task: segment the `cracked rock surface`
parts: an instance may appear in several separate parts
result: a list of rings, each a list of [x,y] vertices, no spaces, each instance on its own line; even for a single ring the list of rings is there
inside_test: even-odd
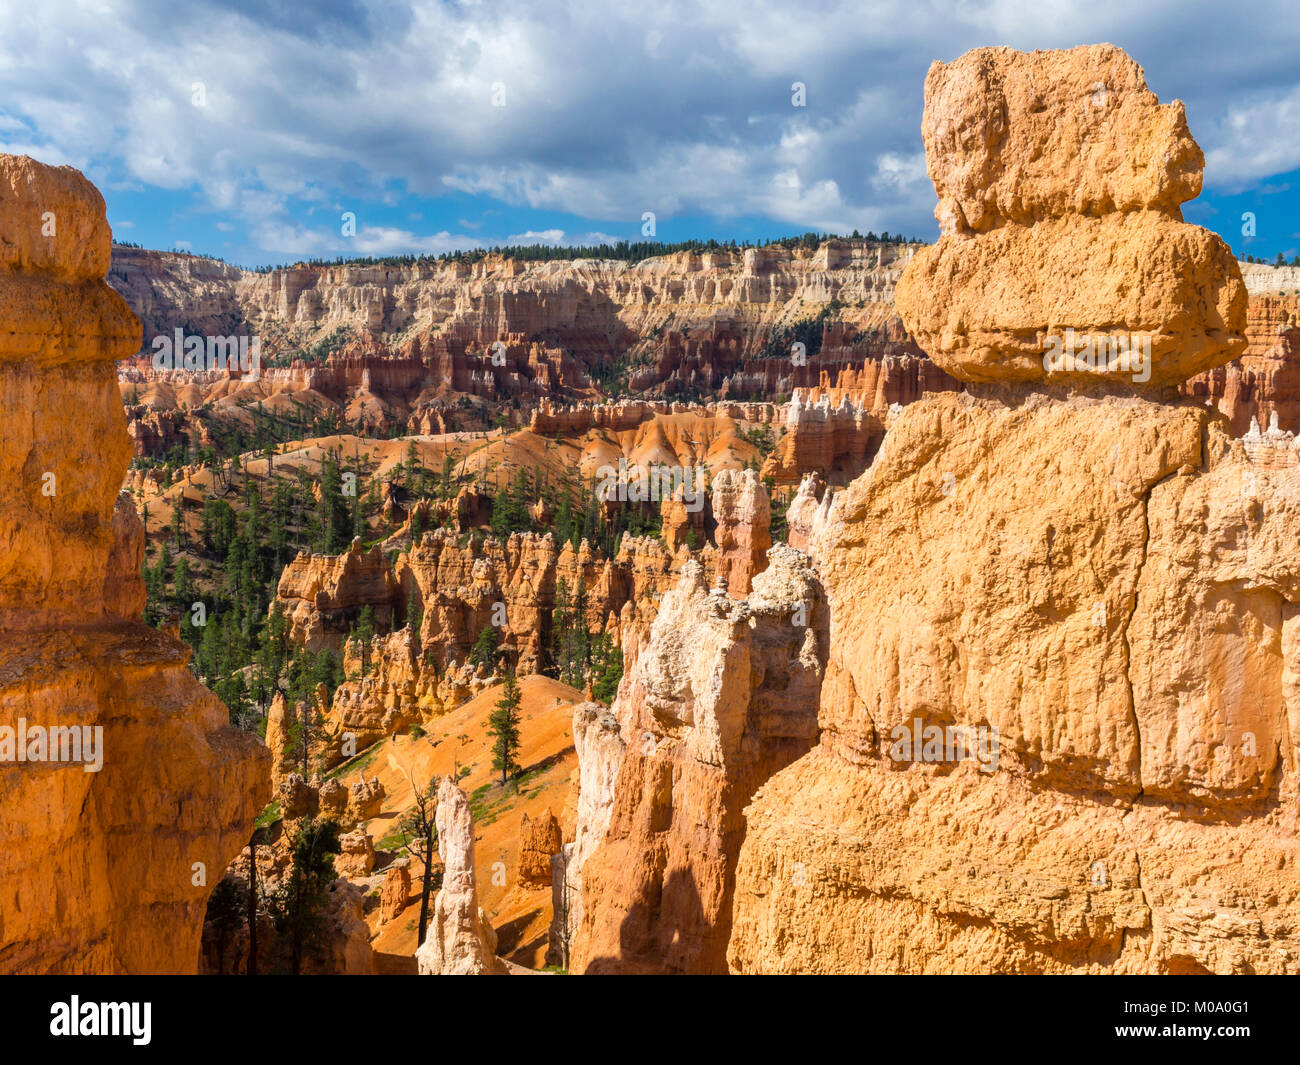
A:
[[[819,704],[820,744],[763,785],[746,811],[748,829],[737,868],[729,967],[738,972],[1300,972],[1300,843],[1296,836],[1300,645],[1300,470],[1257,467],[1217,413],[1085,379],[1037,387],[985,360],[972,393],[933,395],[908,407],[891,427],[872,468],[836,497],[812,544],[831,610],[831,651]],[[979,74],[980,91],[957,91],[945,75],[927,78],[926,136],[931,175],[992,233],[1032,211],[1057,219],[1034,239],[1057,239],[1070,217],[1119,202],[1170,212],[1192,187],[1185,124],[1149,100],[1128,110],[1181,149],[1147,157],[1140,172],[1101,167],[1124,142],[1115,126],[1113,144],[1076,145],[1083,202],[1034,185],[1030,156],[1012,166],[1007,152],[1018,143],[1074,144],[1064,103],[1052,119],[1061,85],[1088,86],[1128,69],[1108,48],[1026,56],[998,48],[949,65]],[[1049,68],[1059,76],[1035,108],[1002,110],[1000,162],[980,156],[991,142],[959,132],[988,126],[988,92]],[[964,728],[997,741],[995,759],[899,747],[903,735]],[[1191,264],[1217,292],[1241,284],[1231,263]],[[898,290],[906,326],[917,325],[902,296],[910,280],[935,280],[920,254]],[[1220,354],[1200,332],[1182,369]],[[1108,329],[1118,319],[1101,306],[1079,329]],[[1013,282],[1044,300],[1040,279],[1025,273]],[[1168,314],[1177,319],[1183,297],[1170,290]]]

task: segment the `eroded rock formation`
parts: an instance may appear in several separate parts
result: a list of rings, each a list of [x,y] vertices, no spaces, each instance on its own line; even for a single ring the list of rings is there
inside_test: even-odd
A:
[[[560,825],[552,812],[548,808],[543,814],[530,819],[526,812],[522,815],[520,827],[520,851],[518,876],[521,883],[534,885],[552,883],[551,858],[561,851],[562,841]]]
[[[721,470],[711,484],[711,507],[716,526],[714,535],[717,547],[716,566],[716,579],[726,581],[729,592],[735,599],[748,595],[754,576],[767,566],[767,550],[771,545],[769,499],[756,470]]]
[[[765,784],[752,804],[738,872],[729,965],[739,972],[1293,972],[1300,968],[1300,871],[1296,857],[1296,635],[1300,475],[1258,466],[1204,405],[1172,406],[1114,367],[1065,375],[1070,388],[1011,385],[1043,377],[1042,350],[1054,329],[1153,333],[1151,382],[1173,382],[1231,359],[1241,348],[1246,309],[1237,268],[1216,239],[1179,221],[1177,205],[1200,189],[1200,155],[1186,130],[1181,105],[1158,106],[1135,63],[1110,46],[1031,54],[986,48],[932,68],[926,84],[925,141],[946,235],[916,259],[898,288],[905,320],[939,363],[966,380],[1008,383],[922,399],[898,415],[871,470],[836,496],[814,550],[828,594],[834,640],[820,703],[821,740],[814,750]]]
[[[1098,381],[1094,368],[1073,363],[1047,369],[1048,337],[1136,336],[1148,339],[1151,384],[1175,384],[1243,352],[1246,289],[1227,245],[1208,230],[1183,224],[1179,205],[1200,193],[1204,157],[1188,131],[1182,102],[1160,106],[1140,67],[1120,49],[1103,45],[1085,49],[1015,53],[1009,49],[976,49],[950,64],[934,63],[927,77],[923,125],[928,170],[939,197],[940,242],[918,252],[899,281],[895,303],[912,336],[941,368],[963,381]]]
[[[100,193],[73,168],[45,166],[26,157],[0,156],[0,302],[6,327],[0,339],[0,505],[6,537],[0,565],[0,878],[6,887],[0,902],[0,971],[15,973],[194,973],[207,897],[231,858],[247,840],[254,817],[269,796],[268,758],[260,740],[231,728],[226,708],[187,669],[188,647],[141,622],[143,533],[131,507],[115,507],[131,453],[113,364],[139,345],[139,322],[103,279],[109,265],[110,234]]]
[[[608,828],[614,800],[615,788],[626,748],[618,720],[609,710],[594,703],[586,702],[573,707],[573,739],[579,765],[579,789],[574,840],[552,859],[552,922],[547,958],[548,964],[569,967],[577,931],[582,927],[583,895],[582,870],[587,860],[603,839]]]
[[[378,546],[366,552],[357,539],[348,552],[333,556],[302,552],[284,568],[277,587],[277,604],[289,622],[291,640],[313,651],[329,648],[340,655],[345,640],[367,605],[374,611],[376,625],[385,630],[392,625],[395,605],[399,600],[391,566]]]
[[[482,631],[493,628],[521,673],[539,668],[561,580],[571,603],[582,588],[589,632],[617,626],[620,612],[629,601],[643,600],[668,588],[674,579],[674,556],[653,539],[625,536],[613,560],[588,545],[557,544],[552,535],[513,534],[505,540],[455,535],[441,529],[426,533],[391,566],[377,547],[366,553],[357,546],[340,556],[300,555],[286,568],[278,586],[277,605],[289,619],[291,639],[312,649],[329,647],[348,656],[349,674],[361,672],[360,649],[345,646],[346,636],[368,605],[381,632],[397,620],[405,626],[412,604],[421,612],[421,638],[417,645],[410,633],[385,635],[365,650],[365,673],[336,695],[334,713],[354,731],[377,737],[445,701],[445,667],[454,662],[463,663]]]
[[[835,494],[816,473],[808,473],[802,480],[796,493],[790,500],[786,511],[787,545],[811,555],[819,533],[825,525]]]
[[[419,972],[424,975],[483,975],[503,972],[503,965],[495,956],[497,936],[478,903],[474,862],[474,824],[468,798],[448,776],[440,782],[435,817],[438,834],[438,852],[443,865],[443,882],[435,900],[425,941],[416,952]]]
[[[411,896],[412,884],[409,858],[401,858],[393,862],[387,867],[384,880],[380,889],[380,902],[381,922],[386,923],[400,915],[407,906]]]
[[[573,972],[725,972],[735,863],[745,830],[744,808],[758,785],[812,747],[817,735],[816,704],[827,652],[826,610],[820,587],[804,555],[780,545],[771,549],[768,568],[756,576],[749,597],[738,601],[707,587],[700,563],[688,563],[677,586],[666,595],[630,677],[623,682],[614,708],[625,742],[618,774],[603,772],[595,794],[608,794],[602,783],[614,780],[606,832],[581,866],[581,898],[571,962]],[[587,802],[588,778],[583,773],[581,802]]]

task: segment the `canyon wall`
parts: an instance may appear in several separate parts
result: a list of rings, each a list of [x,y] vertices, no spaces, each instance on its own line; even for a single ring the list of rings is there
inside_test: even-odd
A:
[[[1259,465],[1204,404],[1176,405],[1158,388],[1227,363],[1245,347],[1246,297],[1236,265],[1216,237],[1182,223],[1179,204],[1200,190],[1200,156],[1178,104],[1159,106],[1136,63],[1110,45],[1054,53],[980,49],[929,71],[923,132],[945,236],[916,257],[898,288],[906,325],[969,391],[926,397],[899,413],[872,468],[835,496],[813,547],[830,602],[832,649],[820,698],[818,747],[767,782],[752,801],[738,868],[729,965],[736,972],[1276,973],[1300,971],[1300,870],[1296,858],[1296,637],[1300,474]],[[1097,368],[1043,361],[1050,337],[1071,328],[1081,335],[1121,329],[1153,336],[1149,379],[1113,362]]]
[[[1300,283],[1288,294],[1252,293],[1249,303],[1245,332],[1248,344],[1240,358],[1229,364],[1200,373],[1179,387],[1183,394],[1218,410],[1227,417],[1234,436],[1244,436],[1253,420],[1266,427],[1275,416],[1282,431],[1300,432]],[[1292,268],[1276,268],[1279,275]]]
[[[883,435],[886,410],[961,384],[941,368],[945,330],[970,318],[976,347],[1043,313],[1032,286],[1012,290],[1014,276],[1053,273],[1054,264],[1034,259],[1063,234],[1031,239],[1023,225],[1001,226],[1031,210],[1008,197],[1005,175],[994,175],[989,208],[958,182],[940,211],[945,225],[967,209],[979,216],[977,228],[999,231],[979,252],[1021,266],[998,277],[1004,291],[956,293],[959,303],[918,314],[915,339],[894,310],[897,280],[919,246],[830,239],[814,251],[779,247],[665,255],[633,264],[607,260],[530,263],[490,256],[478,261],[304,266],[254,273],[197,256],[114,247],[109,278],[145,322],[144,340],[181,331],[202,336],[258,335],[265,365],[256,381],[243,374],[154,370],[147,356],[124,363],[119,374],[137,456],[161,456],[176,446],[209,444],[211,427],[182,408],[208,404],[225,418],[247,421],[237,404],[260,404],[284,414],[287,400],[334,412],[374,436],[487,429],[494,405],[542,435],[579,435],[593,428],[619,430],[688,406],[675,397],[710,398],[708,409],[746,423],[787,425],[763,475],[789,486],[814,469],[841,485],[865,470]],[[1283,429],[1300,429],[1293,370],[1297,300],[1296,268],[1249,265],[1248,345],[1239,361],[1186,380],[1169,353],[1189,347],[1174,316],[1163,333],[1148,328],[1163,312],[1096,266],[1094,275],[1075,263],[1076,274],[1058,286],[1051,314],[1086,318],[1105,306],[1121,310],[1119,325],[1151,335],[1167,382],[1227,413],[1236,435],[1277,412]],[[1197,230],[1169,230],[1153,211],[1092,212],[1069,239],[1101,241],[1144,257],[1143,271],[1176,273],[1177,263],[1208,250]],[[1135,160],[1079,193],[1089,205],[1128,201],[1151,145],[1137,145]],[[797,361],[782,343],[785,331],[821,312],[819,349]],[[1188,160],[1175,160],[1177,175],[1151,194],[1152,203],[1168,204],[1179,194]],[[1018,376],[1041,355],[1038,338],[1029,336],[1013,358]],[[1168,299],[1185,302],[1202,296],[1190,278],[1187,287],[1164,286]],[[1058,227],[1060,203],[1046,203],[1041,223]],[[608,394],[639,397],[612,404],[598,402]],[[938,363],[916,344],[938,345]]]
[[[141,327],[126,305],[102,280],[109,266],[110,236],[103,200],[91,184],[71,168],[46,166],[25,157],[0,156],[0,299],[8,327],[0,340],[0,418],[6,427],[0,446],[0,506],[7,538],[0,561],[0,881],[7,886],[0,903],[0,970],[11,973],[194,973],[208,894],[251,832],[253,818],[269,797],[268,756],[259,739],[232,728],[224,705],[192,677],[185,644],[143,624],[143,532],[131,506],[116,506],[131,452],[113,362],[137,350]]]
[[[571,607],[582,590],[588,630],[617,632],[624,605],[647,601],[671,586],[678,566],[675,556],[652,538],[625,536],[613,560],[584,542],[577,548],[567,542],[557,546],[552,534],[516,533],[505,539],[453,534],[441,528],[425,534],[391,564],[379,546],[366,551],[356,541],[349,552],[336,556],[301,554],[286,567],[278,584],[276,605],[290,621],[290,639],[315,651],[326,647],[341,654],[348,635],[367,605],[372,609],[378,630],[406,624],[412,604],[421,612],[419,655],[444,667],[455,660],[462,663],[484,629],[494,629],[521,672],[535,672],[542,663],[561,580]],[[765,523],[756,534],[752,515],[737,513],[733,525],[745,541],[764,535]],[[738,566],[749,547],[733,548]]]
[[[227,420],[246,421],[239,404],[263,405],[279,413],[294,413],[294,403],[336,414],[376,436],[487,429],[486,407],[505,401],[539,432],[576,431],[586,415],[552,408],[554,402],[588,403],[614,393],[718,400],[736,416],[773,422],[772,404],[747,402],[817,385],[822,374],[874,364],[884,392],[906,393],[934,374],[892,311],[893,284],[917,245],[852,240],[828,240],[815,249],[772,247],[664,255],[634,263],[611,260],[524,262],[491,255],[472,263],[461,261],[292,267],[256,273],[190,255],[115,247],[109,279],[145,320],[142,355],[123,367],[120,376],[138,456],[160,456],[180,442],[196,447],[211,427],[181,409],[207,405]],[[258,337],[262,364],[260,374],[154,368],[154,340],[177,332],[206,337]],[[808,358],[796,357],[783,339],[795,329],[808,340]]]
[[[310,338],[342,329],[403,342],[413,336],[432,333],[481,348],[509,337],[553,336],[585,362],[590,355],[609,354],[653,332],[672,335],[666,372],[699,370],[690,364],[705,354],[725,373],[761,348],[768,327],[789,320],[801,303],[815,306],[837,300],[850,308],[845,321],[886,332],[898,322],[888,310],[897,277],[917,245],[833,239],[816,249],[772,247],[672,253],[632,263],[616,260],[524,261],[489,255],[475,262],[427,260],[396,264],[300,265],[255,273],[191,255],[114,246],[108,282],[142,312],[145,342],[178,326],[203,335],[247,327],[271,337],[295,330]],[[707,338],[683,326],[710,324]]]

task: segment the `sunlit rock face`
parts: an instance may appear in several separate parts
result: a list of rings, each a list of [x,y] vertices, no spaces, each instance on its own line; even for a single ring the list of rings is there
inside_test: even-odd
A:
[[[439,785],[435,817],[438,836],[438,852],[443,865],[442,885],[435,899],[426,939],[416,952],[419,973],[423,975],[484,975],[501,973],[505,968],[495,955],[497,937],[490,922],[478,903],[474,856],[474,823],[468,796],[449,778],[444,778]]]
[[[926,106],[922,125],[928,168],[939,198],[940,241],[918,252],[899,281],[895,304],[912,337],[944,370],[964,381],[1095,381],[1094,369],[1059,357],[1051,368],[1043,363],[1053,338],[1080,344],[1087,338],[1140,338],[1150,347],[1144,368],[1108,376],[1141,385],[1173,384],[1234,358],[1245,349],[1246,290],[1229,248],[1215,234],[1182,222],[1180,205],[1200,192],[1204,157],[1188,131],[1182,102],[1160,105],[1139,66],[1118,47],[1100,45],[1064,51],[1022,53],[1006,48],[976,49],[949,64],[934,63],[926,79]]]
[[[924,397],[898,414],[872,467],[814,515],[810,485],[798,518],[830,601],[831,653],[820,697],[818,747],[764,784],[747,810],[748,828],[737,870],[729,967],[738,972],[1294,972],[1300,969],[1300,873],[1295,825],[1300,627],[1300,472],[1237,440],[1217,413],[1152,388],[1228,360],[1241,349],[1246,310],[1237,266],[1210,236],[1180,222],[1177,206],[1200,188],[1200,157],[1178,105],[1158,106],[1135,63],[1115,48],[1026,54],[986,48],[930,69],[923,130],[946,235],[914,259],[897,290],[903,321],[940,365],[972,384],[967,392]],[[1042,334],[1061,325],[1096,334],[1117,328],[1154,333],[1149,383],[1091,372],[1044,374]],[[1131,266],[1124,285],[1106,271]]]
[[[74,169],[48,167],[25,157],[0,156],[0,370],[0,779],[0,972],[194,972],[207,896],[248,836],[256,813],[269,796],[268,754],[259,740],[229,727],[227,710],[188,671],[186,645],[143,624],[143,532],[131,506],[116,504],[131,453],[113,362],[137,350],[141,327],[122,299],[104,283],[111,238],[100,193]],[[68,728],[58,743],[42,749],[32,729]]]
[[[725,973],[736,859],[746,826],[744,809],[758,785],[812,747],[817,736],[816,703],[827,653],[826,602],[806,556],[788,547],[772,547],[746,598],[736,600],[720,587],[709,589],[699,562],[688,563],[676,587],[666,594],[633,669],[621,685],[610,722],[594,741],[592,724],[575,721],[575,740],[582,726],[579,836],[569,860],[580,873],[568,879],[581,893],[570,927],[575,929],[570,970],[582,973]],[[621,739],[605,739],[612,726],[622,732]]]

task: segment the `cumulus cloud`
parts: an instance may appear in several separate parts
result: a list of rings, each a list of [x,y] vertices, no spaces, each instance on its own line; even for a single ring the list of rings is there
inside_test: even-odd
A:
[[[1287,2],[1189,3],[1120,0],[1012,2],[720,0],[713,3],[556,0],[450,4],[428,0],[327,0],[310,6],[233,0],[172,4],[102,0],[92,17],[78,0],[46,0],[0,8],[0,148],[79,166],[102,186],[192,191],[197,207],[239,222],[258,249],[289,255],[389,252],[479,246],[507,240],[376,225],[346,243],[311,212],[337,202],[341,211],[413,197],[473,196],[638,231],[641,214],[763,218],[797,228],[933,231],[933,190],[926,179],[920,135],[921,88],[928,65],[984,43],[1047,48],[1110,39],[1140,59],[1161,98],[1183,97],[1208,157],[1207,186],[1257,181],[1300,165],[1300,80],[1294,64],[1300,28]],[[796,106],[795,82],[804,84],[804,106]]]
[[[442,231],[432,235],[422,235],[396,227],[359,225],[354,236],[344,236],[341,228],[307,227],[292,223],[270,221],[254,228],[253,235],[260,248],[299,258],[376,257],[406,254],[423,254],[436,255],[460,249],[482,248],[484,242],[469,236]]]
[[[1207,168],[1219,183],[1228,187],[1243,186],[1262,177],[1300,168],[1300,86],[1284,92],[1275,92],[1238,104],[1231,105],[1216,127],[1216,146],[1207,151]],[[1265,185],[1260,191],[1267,194],[1278,190]]]

